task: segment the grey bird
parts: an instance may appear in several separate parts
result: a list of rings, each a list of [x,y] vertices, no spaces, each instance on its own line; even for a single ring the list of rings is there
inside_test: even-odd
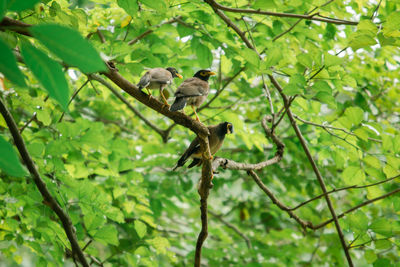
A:
[[[214,154],[220,149],[224,141],[225,135],[228,134],[233,133],[233,124],[228,122],[224,122],[217,125],[212,125],[208,127],[210,134],[208,138],[209,139],[209,143],[211,155],[211,159]],[[178,161],[176,166],[172,169],[175,170],[182,166],[186,163],[189,158],[193,158],[193,160],[188,167],[189,168],[196,166],[200,166],[202,163],[202,156],[203,152],[201,149],[198,136],[196,137],[189,146],[183,154]]]
[[[141,78],[137,86],[141,90],[146,87],[150,98],[152,93],[148,89],[160,89],[160,94],[163,99],[165,105],[169,106],[165,97],[163,93],[164,88],[168,85],[172,83],[173,78],[177,77],[182,79],[182,75],[179,74],[176,69],[172,67],[165,68],[167,69],[161,68],[156,68],[148,70]]]
[[[209,86],[208,81],[210,76],[217,74],[209,70],[200,70],[195,73],[194,77],[184,80],[181,84],[177,89],[175,93],[175,99],[174,103],[170,106],[170,111],[175,111],[182,110],[187,104],[192,106],[192,108],[196,116],[196,120],[200,121],[196,111],[195,107],[198,107],[204,102],[208,95],[209,91]]]

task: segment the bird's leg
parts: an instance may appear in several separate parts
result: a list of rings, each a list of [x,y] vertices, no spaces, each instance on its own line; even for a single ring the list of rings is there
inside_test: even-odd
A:
[[[195,107],[192,105],[193,112],[195,113],[196,119],[199,123],[200,121],[200,120],[197,114]]]
[[[213,160],[213,157],[210,152],[208,155],[204,153],[203,154],[204,158],[208,159],[209,160]]]
[[[146,89],[148,93],[149,99],[152,97],[151,91],[147,88]]]
[[[160,87],[160,94],[162,98],[164,103],[163,107],[166,106],[169,108],[170,106],[167,101],[163,93],[163,89],[161,85]]]

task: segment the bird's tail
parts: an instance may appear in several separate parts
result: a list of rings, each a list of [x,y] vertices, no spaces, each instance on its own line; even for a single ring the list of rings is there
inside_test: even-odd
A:
[[[174,171],[180,167],[181,167],[186,163],[187,157],[186,159],[185,155],[182,155],[182,156],[178,161],[176,165],[172,170],[173,171]]]
[[[183,109],[186,105],[187,99],[184,97],[177,97],[172,105],[171,104],[170,111],[177,111]]]

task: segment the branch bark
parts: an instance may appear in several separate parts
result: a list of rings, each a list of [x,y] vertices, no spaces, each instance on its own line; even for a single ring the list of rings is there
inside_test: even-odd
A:
[[[216,157],[212,162],[213,170],[215,170],[220,166],[225,169],[240,170],[244,170],[248,171],[253,170],[259,170],[264,168],[267,166],[280,162],[283,156],[285,146],[279,138],[268,128],[267,123],[267,117],[264,117],[261,123],[267,137],[273,141],[277,148],[277,150],[274,157],[265,161],[259,163],[253,164],[246,163],[236,162],[232,160],[223,158]]]
[[[83,266],[88,267],[89,265],[84,255],[82,250],[79,245],[75,233],[74,227],[70,218],[67,213],[66,213],[52,196],[47,187],[46,183],[42,179],[27,149],[23,139],[13,118],[11,114],[6,107],[2,99],[0,97],[0,112],[4,118],[9,129],[13,137],[16,146],[24,162],[27,167],[36,186],[40,192],[44,200],[44,203],[50,207],[56,214],[60,220],[63,226],[65,232],[70,242],[73,254],[76,255]]]
[[[212,186],[211,182],[213,177],[213,172],[211,162],[211,152],[209,146],[208,136],[199,134],[198,136],[200,140],[200,145],[203,152],[202,156],[203,160],[202,171],[201,178],[198,190],[198,194],[200,195],[200,200],[201,222],[201,230],[198,236],[196,244],[195,258],[194,267],[201,267],[201,253],[203,244],[206,239],[208,235],[208,204],[207,202],[209,194],[210,189]]]

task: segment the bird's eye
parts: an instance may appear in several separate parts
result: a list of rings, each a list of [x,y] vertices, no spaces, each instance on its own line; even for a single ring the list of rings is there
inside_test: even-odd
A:
[[[206,76],[206,73],[205,72],[201,72],[202,77],[203,76]]]

